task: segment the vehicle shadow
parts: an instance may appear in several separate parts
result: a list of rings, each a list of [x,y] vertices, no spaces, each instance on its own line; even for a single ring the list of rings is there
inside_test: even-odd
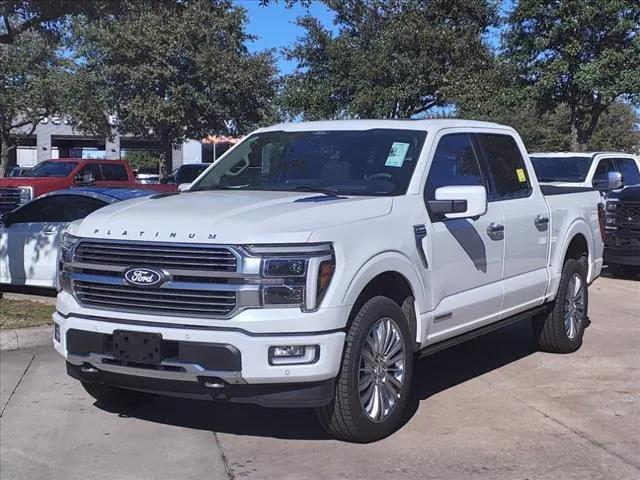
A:
[[[320,427],[312,411],[308,409],[268,409],[256,406],[219,403],[158,396],[151,396],[149,402],[134,409],[117,411],[96,402],[96,407],[118,414],[123,418],[131,417],[173,426],[241,435],[290,439],[323,440],[332,439]],[[527,319],[507,327],[435,354],[416,362],[412,390],[412,397],[404,420],[405,424],[409,422],[417,410],[419,402],[455,386],[518,360],[535,352],[531,322]]]

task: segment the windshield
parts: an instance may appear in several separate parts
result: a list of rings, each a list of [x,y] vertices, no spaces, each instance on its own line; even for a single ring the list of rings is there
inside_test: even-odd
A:
[[[70,162],[59,162],[45,161],[40,163],[32,169],[30,171],[28,175],[31,177],[66,177],[73,171],[78,164],[78,162],[68,161]]]
[[[315,131],[289,132],[275,131],[256,134],[247,138],[218,162],[191,190],[224,189],[253,190],[328,191],[346,195],[381,196],[405,194],[426,135],[425,131],[392,129],[373,129],[364,131]]]
[[[573,157],[530,157],[537,177],[540,182],[573,182],[577,183],[585,181],[587,174],[592,162],[592,158],[585,156],[577,156]]]

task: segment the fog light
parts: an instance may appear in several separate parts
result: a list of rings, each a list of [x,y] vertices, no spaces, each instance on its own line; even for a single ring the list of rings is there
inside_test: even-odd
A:
[[[273,346],[269,348],[269,365],[300,365],[311,364],[317,362],[319,358],[319,345],[284,345],[280,346]]]
[[[57,343],[61,342],[60,341],[60,326],[56,323],[54,321],[54,338]]]

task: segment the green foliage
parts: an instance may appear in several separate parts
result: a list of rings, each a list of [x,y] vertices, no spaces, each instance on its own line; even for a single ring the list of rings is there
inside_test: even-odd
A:
[[[299,19],[299,23],[306,31],[305,36],[286,52],[288,58],[298,60],[298,70],[285,78],[282,102],[284,109],[294,117],[300,115],[306,119],[351,117],[404,118],[423,114],[431,108],[447,104],[450,100],[446,90],[490,61],[490,53],[481,36],[496,19],[493,3],[482,0],[323,0],[334,13],[338,33],[334,35],[315,18],[308,16]]]
[[[155,171],[159,171],[159,167],[161,162],[161,156],[156,153],[148,151],[128,151],[125,156],[125,159],[134,170],[138,170],[142,168],[147,169],[155,169]]]
[[[623,98],[637,105],[640,101],[640,2],[625,0],[563,0],[551,2],[544,0],[519,0],[507,20],[507,28],[504,38],[504,56],[517,71],[519,83],[531,87],[529,91],[535,100],[537,108],[542,111],[554,111],[559,104],[568,106],[573,149],[586,149],[602,115],[616,100]]]
[[[511,126],[519,132],[529,152],[540,151],[570,151],[574,149],[572,145],[573,138],[570,121],[570,108],[565,104],[558,105],[555,109],[541,112],[532,98],[527,99],[504,96],[514,101],[510,103],[498,94],[495,99],[475,108],[463,107],[456,113],[461,117],[478,120],[491,121]],[[632,107],[620,101],[616,101],[603,113],[589,141],[583,148],[589,151],[606,151],[640,152],[640,118]]]
[[[275,67],[270,53],[250,54],[244,44],[249,38],[245,32],[246,18],[245,11],[226,0],[194,0],[186,2],[126,2],[125,8],[116,21],[108,16],[88,22],[76,22],[74,31],[78,40],[75,46],[77,66],[70,90],[78,100],[72,107],[72,116],[83,129],[106,135],[113,126],[118,132],[144,137],[158,137],[166,155],[172,145],[188,138],[201,138],[209,134],[239,134],[256,127],[270,111],[275,87]],[[109,125],[105,112],[115,115],[115,124]]]
[[[58,111],[60,104],[61,90],[66,74],[67,61],[58,54],[58,45],[54,38],[32,31],[23,33],[10,44],[0,44],[0,176],[8,166],[9,152],[17,146],[17,133],[29,134],[44,117]]]

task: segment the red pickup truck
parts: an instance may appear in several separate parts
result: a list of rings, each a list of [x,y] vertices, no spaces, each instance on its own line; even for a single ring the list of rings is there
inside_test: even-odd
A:
[[[144,189],[162,192],[177,191],[177,186],[169,184],[137,184],[134,173],[126,161],[122,160],[82,159],[69,158],[49,160],[40,163],[29,171],[29,176],[0,178],[0,214],[13,209],[28,202],[38,196],[51,191],[64,189],[75,186],[120,187]]]

